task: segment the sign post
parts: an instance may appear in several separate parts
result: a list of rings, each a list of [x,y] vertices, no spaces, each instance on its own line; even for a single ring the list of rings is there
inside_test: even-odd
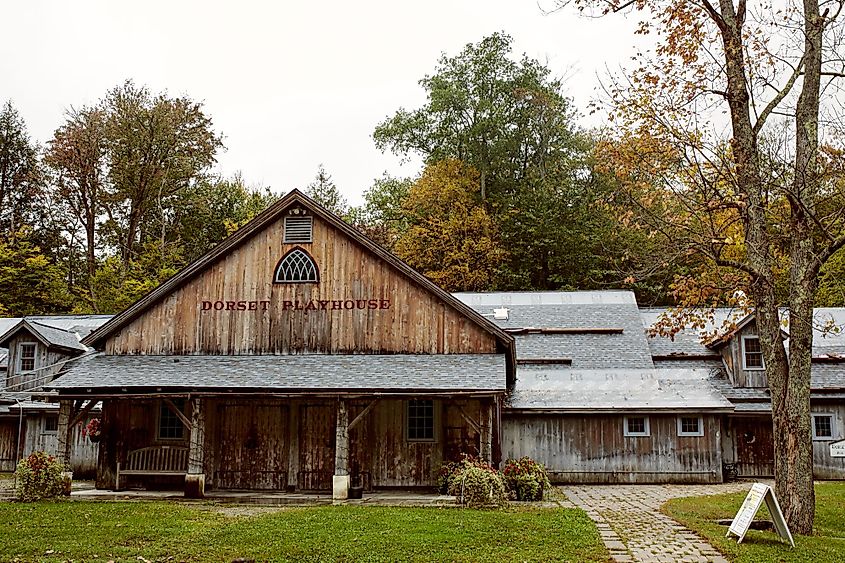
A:
[[[845,440],[838,440],[840,441],[833,442],[829,445],[831,457],[837,458],[841,458],[845,457]]]
[[[726,535],[728,538],[732,533],[738,537],[737,544],[743,540],[757,512],[764,501],[772,518],[776,530],[780,537],[788,541],[793,548],[795,544],[773,490],[768,485],[761,483],[755,483],[752,487],[735,517]]]

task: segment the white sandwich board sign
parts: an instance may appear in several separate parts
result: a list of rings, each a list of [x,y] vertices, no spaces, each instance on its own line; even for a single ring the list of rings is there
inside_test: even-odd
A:
[[[755,483],[752,487],[735,517],[726,535],[728,538],[732,533],[738,537],[737,543],[741,542],[746,534],[757,512],[764,501],[772,518],[775,529],[781,538],[787,540],[793,548],[794,541],[778,503],[773,490],[768,485],[761,483]]]
[[[831,457],[845,457],[845,440],[838,440],[840,441],[833,442],[829,445]]]

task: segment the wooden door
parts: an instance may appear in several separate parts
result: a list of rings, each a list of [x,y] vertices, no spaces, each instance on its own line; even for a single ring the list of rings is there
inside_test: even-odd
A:
[[[731,419],[736,451],[737,470],[740,476],[757,477],[769,477],[774,475],[773,427],[771,419],[759,417],[736,417]]]
[[[218,407],[219,423],[218,445],[219,443],[218,467],[216,473],[216,487],[224,489],[285,490],[287,483],[288,438],[288,409],[287,405],[271,404],[225,404]]]
[[[6,420],[0,421],[0,471],[10,472],[15,470],[16,453],[16,449],[18,433],[18,423],[17,419],[13,420]]]
[[[298,477],[298,489],[308,491],[324,491],[331,490],[334,471],[335,439],[335,404],[316,404],[314,405],[303,405],[300,409],[299,438],[299,459],[300,471]]]

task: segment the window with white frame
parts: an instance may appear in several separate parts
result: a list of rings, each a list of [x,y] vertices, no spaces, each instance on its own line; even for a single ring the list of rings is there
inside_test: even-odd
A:
[[[434,400],[408,400],[407,405],[406,432],[408,441],[435,441],[435,423]]]
[[[743,369],[748,370],[760,370],[764,369],[763,354],[759,338],[756,336],[743,336],[742,343]]]
[[[682,416],[677,418],[677,426],[678,436],[694,436],[699,437],[704,435],[703,419],[701,417],[689,416]]]
[[[834,437],[834,416],[831,414],[812,414],[812,436],[814,440],[832,440]]]
[[[19,372],[33,371],[36,366],[36,351],[37,347],[36,343],[19,343],[18,348],[18,366]]]
[[[649,418],[644,416],[628,416],[624,418],[624,436],[638,437],[639,436],[650,436]]]
[[[180,440],[184,438],[184,424],[180,418],[166,402],[162,401],[160,407],[158,430],[158,438],[161,440]],[[180,412],[184,413],[185,399],[173,399],[172,402]]]

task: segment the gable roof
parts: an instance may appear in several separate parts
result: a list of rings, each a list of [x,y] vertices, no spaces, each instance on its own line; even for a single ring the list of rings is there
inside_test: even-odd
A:
[[[434,295],[495,338],[501,350],[508,354],[508,380],[511,381],[515,372],[515,347],[513,338],[502,329],[438,286],[400,259],[379,245],[298,190],[293,189],[203,256],[190,264],[83,339],[83,343],[96,348],[102,347],[105,340],[186,283],[204,271],[219,260],[223,259],[279,217],[292,205],[299,204],[397,270],[411,281]]]
[[[84,352],[87,351],[87,347],[81,343],[76,333],[64,329],[46,325],[34,320],[24,318],[7,330],[4,334],[0,335],[0,345],[4,345],[8,343],[12,337],[22,330],[26,330],[45,346],[52,347],[56,347],[68,350]]]

